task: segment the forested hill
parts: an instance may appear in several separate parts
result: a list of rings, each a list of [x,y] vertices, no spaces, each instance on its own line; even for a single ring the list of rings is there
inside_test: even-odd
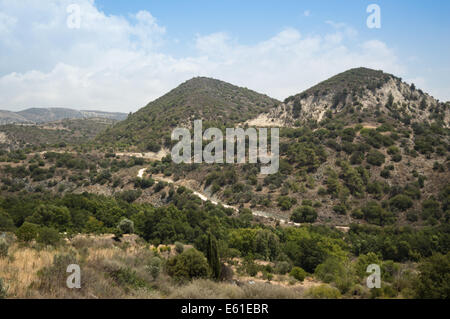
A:
[[[98,140],[103,143],[137,149],[141,151],[158,151],[161,147],[170,145],[170,134],[174,127],[181,126],[190,126],[193,120],[200,119],[204,120],[204,127],[212,126],[217,127],[233,127],[238,123],[245,121],[271,109],[281,102],[265,95],[218,80],[202,77],[196,77],[182,84],[168,93],[154,101],[130,116],[124,121],[119,123],[99,136]]]

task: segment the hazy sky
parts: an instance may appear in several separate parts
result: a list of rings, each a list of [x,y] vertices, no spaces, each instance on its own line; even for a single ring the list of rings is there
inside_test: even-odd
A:
[[[331,76],[350,68],[362,66],[383,70],[401,77],[441,100],[450,100],[450,1],[306,1],[162,0],[0,0],[0,108],[14,110],[35,106],[54,106],[127,112],[136,110],[194,76],[209,76],[264,93],[279,99],[298,93]],[[369,29],[366,22],[369,15],[366,10],[371,3],[377,3],[381,10],[381,28]],[[80,10],[79,19],[74,8],[72,4],[78,5]]]

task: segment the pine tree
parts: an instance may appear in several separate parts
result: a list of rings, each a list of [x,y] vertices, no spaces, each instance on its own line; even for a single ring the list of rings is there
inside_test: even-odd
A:
[[[212,276],[215,280],[220,278],[221,270],[221,266],[218,253],[217,242],[216,238],[209,232],[208,235],[207,257],[207,259],[210,267],[212,271]]]

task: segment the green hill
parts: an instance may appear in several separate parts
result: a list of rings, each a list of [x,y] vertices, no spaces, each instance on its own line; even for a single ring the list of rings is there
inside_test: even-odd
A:
[[[205,127],[211,126],[218,127],[229,127],[254,117],[261,113],[266,112],[281,102],[267,96],[245,88],[238,87],[222,81],[203,77],[197,77],[186,82],[141,109],[99,136],[98,141],[108,145],[120,146],[128,149],[132,148],[142,151],[158,151],[161,147],[170,145],[170,136],[172,129],[178,126],[190,127],[193,120],[203,119]]]

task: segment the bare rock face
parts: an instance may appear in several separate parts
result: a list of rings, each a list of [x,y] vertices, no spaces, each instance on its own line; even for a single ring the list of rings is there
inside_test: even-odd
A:
[[[290,97],[276,107],[265,113],[246,122],[249,126],[280,126],[291,127],[307,122],[321,122],[325,117],[340,113],[351,115],[359,112],[365,115],[371,115],[373,120],[383,114],[408,124],[415,122],[432,122],[436,120],[442,121],[445,127],[449,127],[450,117],[449,103],[444,104],[431,96],[402,81],[401,79],[389,74],[364,68],[350,70],[335,76],[295,96]]]

